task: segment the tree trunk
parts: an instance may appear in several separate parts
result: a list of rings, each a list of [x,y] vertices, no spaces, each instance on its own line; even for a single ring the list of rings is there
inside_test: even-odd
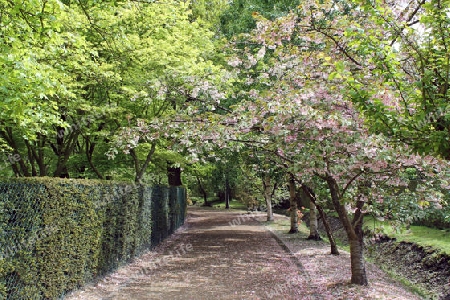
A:
[[[330,192],[332,201],[346,232],[350,244],[351,266],[351,283],[361,285],[367,285],[368,282],[365,270],[365,264],[363,254],[363,247],[361,239],[362,237],[362,229],[360,235],[358,231],[359,230],[354,228],[348,217],[348,212],[345,206],[341,202],[341,197],[338,186],[335,180],[331,175],[327,175],[326,179]],[[357,226],[362,226],[362,221],[361,224]],[[357,221],[355,225],[358,225]]]
[[[146,170],[150,163],[154,153],[156,149],[156,142],[151,143],[151,148],[147,154],[146,159],[142,165],[141,167],[136,153],[134,149],[130,149],[130,154],[133,158],[136,175],[135,176],[135,182],[139,184],[141,183]]]
[[[31,166],[31,176],[37,176],[37,172],[35,164],[35,157],[33,154],[33,150],[31,144],[26,140],[25,139],[25,144],[27,148],[28,155],[28,159],[29,163]]]
[[[310,212],[309,214],[310,218],[309,222],[310,224],[309,229],[310,227],[310,233],[307,239],[310,240],[321,240],[321,238],[318,231],[318,224],[316,207],[313,201],[309,201],[310,203]]]
[[[182,185],[181,176],[181,168],[179,167],[170,167],[171,162],[168,162],[167,170],[168,180],[169,186],[180,186]]]
[[[230,201],[230,194],[231,190],[229,185],[229,181],[228,178],[226,178],[225,183],[225,208],[228,209],[231,207],[229,205]]]
[[[18,162],[18,163],[20,167],[21,173],[22,171],[23,176],[28,177],[32,174],[29,173],[28,167],[24,160],[22,159],[21,158]],[[19,152],[16,152],[15,155],[20,155]]]
[[[265,200],[267,209],[267,221],[273,221],[274,219],[272,207],[272,190],[270,179],[271,179],[269,175],[266,175],[263,180],[264,196]]]
[[[317,209],[322,220],[328,238],[330,243],[331,253],[331,254],[335,255],[339,255],[339,251],[337,247],[336,242],[332,233],[332,230],[327,217],[323,209],[320,205],[318,205],[316,200],[315,195],[311,189],[306,185],[302,183],[302,189],[309,199],[315,206]]]
[[[86,137],[85,140],[85,151],[86,155],[89,165],[99,179],[104,179],[103,175],[100,172],[94,164],[92,159],[93,157],[94,150],[96,146],[96,143],[90,141],[89,137]]]
[[[290,229],[289,233],[297,233],[298,231],[298,218],[297,209],[298,211],[295,189],[295,180],[293,176],[291,174],[289,181],[290,202]]]
[[[11,157],[14,159],[10,159],[10,163],[12,168],[14,172],[17,177],[28,177],[31,175],[25,162],[20,154],[19,149],[14,138],[13,131],[11,127],[7,127],[4,131],[0,131],[0,134],[5,140],[12,149],[13,153]]]
[[[368,282],[365,269],[365,263],[363,255],[363,246],[360,240],[358,238],[355,240],[349,240],[350,246],[351,268],[351,283],[361,285],[368,285]]]
[[[358,243],[357,248],[355,244],[355,250],[354,256],[355,254],[355,260],[359,263],[355,263],[355,270],[357,273],[354,280],[352,274],[352,283],[364,285],[368,285],[368,282],[365,270],[365,262],[363,256],[364,245],[363,240],[363,224],[364,214],[362,210],[365,201],[357,201],[356,209],[352,223],[356,236],[356,240]],[[359,267],[363,265],[363,268]],[[353,269],[353,262],[352,267]]]
[[[207,198],[207,192],[202,183],[199,176],[196,176],[197,181],[200,191],[201,192],[203,196],[204,202],[203,206],[209,206],[209,204]]]
[[[44,147],[46,143],[46,137],[40,134],[38,134],[38,147],[36,155],[36,159],[38,163],[39,169],[39,175],[42,176],[47,176],[47,167],[45,163],[45,160]]]
[[[65,129],[61,127],[58,127],[57,130],[56,144],[51,144],[52,149],[57,157],[57,163],[56,168],[53,174],[54,177],[69,178],[69,172],[67,166],[67,162],[73,152],[78,140],[79,132],[75,130],[71,131],[67,134],[65,133]],[[65,118],[62,119],[65,120]]]
[[[340,255],[336,242],[332,233],[332,230],[330,224],[329,224],[327,216],[320,205],[315,206],[317,207],[318,211],[323,223],[330,243],[331,253],[333,255]]]
[[[44,160],[44,148],[46,141],[46,137],[38,133],[37,134],[37,140],[33,143],[29,141],[25,141],[25,144],[28,150],[28,159],[32,167],[32,176],[47,176],[47,167]],[[36,169],[35,165],[36,163],[39,169],[38,173]]]

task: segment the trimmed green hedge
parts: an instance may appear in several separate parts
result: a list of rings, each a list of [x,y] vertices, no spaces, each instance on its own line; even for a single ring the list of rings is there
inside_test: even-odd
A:
[[[151,239],[152,246],[156,246],[169,235],[169,212],[168,193],[167,189],[160,186],[156,186],[153,191],[154,195],[153,207],[152,211],[153,229]]]
[[[184,222],[186,203],[185,190],[181,187],[151,187],[106,181],[57,179],[53,178],[28,178],[12,180],[0,184],[0,298],[13,299],[56,299],[68,292],[81,286],[97,277],[110,272],[139,254],[160,242]]]

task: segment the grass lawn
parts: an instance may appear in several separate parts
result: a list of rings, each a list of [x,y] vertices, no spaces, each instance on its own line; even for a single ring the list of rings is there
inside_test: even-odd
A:
[[[418,244],[422,246],[430,246],[443,252],[450,255],[450,229],[443,230],[421,226],[410,226],[409,230],[404,227],[396,230],[386,222],[382,222],[370,217],[366,217],[364,222],[367,227],[371,229],[376,228],[381,229],[381,232],[391,237],[395,237],[399,241],[412,242]]]
[[[208,203],[214,207],[216,207],[220,206],[220,208],[225,208],[225,203],[224,201],[220,201],[217,197],[212,197],[208,198]],[[236,209],[247,210],[247,208],[245,204],[241,202],[236,200],[233,200],[229,202],[230,209]],[[191,197],[191,201],[196,201],[196,205],[203,205],[204,201],[203,198],[199,197]]]

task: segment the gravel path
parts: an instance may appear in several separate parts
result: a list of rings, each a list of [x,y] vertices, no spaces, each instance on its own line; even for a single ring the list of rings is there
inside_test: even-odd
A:
[[[88,286],[67,296],[64,300],[117,299],[137,300],[150,299],[216,300],[221,299],[299,299],[420,299],[402,290],[392,290],[400,297],[394,297],[384,294],[380,297],[375,296],[377,292],[372,293],[374,287],[352,287],[341,282],[333,283],[333,274],[341,271],[329,268],[333,266],[332,260],[342,259],[327,254],[328,246],[324,243],[307,241],[299,238],[300,243],[308,243],[307,247],[286,239],[295,235],[283,236],[279,230],[265,227],[259,221],[265,220],[262,214],[243,215],[239,212],[195,207],[189,207],[187,223],[156,248],[93,285]],[[314,263],[313,259],[318,257],[322,260]],[[390,289],[390,286],[383,286],[383,290]],[[304,249],[304,258],[299,249]],[[343,259],[348,259],[344,254]]]

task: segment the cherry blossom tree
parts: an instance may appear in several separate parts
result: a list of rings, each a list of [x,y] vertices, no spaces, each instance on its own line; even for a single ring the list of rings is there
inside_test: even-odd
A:
[[[450,147],[448,140],[449,118],[448,104],[449,90],[449,47],[450,5],[447,1],[431,0],[409,1],[370,1],[355,0],[351,1],[302,1],[297,28],[309,36],[314,36],[331,45],[334,55],[328,55],[336,69],[330,76],[344,79],[346,95],[363,111],[372,131],[384,133],[391,142],[407,144],[417,153],[437,155],[449,159]]]
[[[431,157],[421,157],[407,153],[409,148],[397,148],[389,144],[383,136],[370,133],[362,116],[350,101],[345,90],[346,84],[339,76],[329,76],[338,72],[341,66],[331,63],[333,56],[340,58],[343,54],[336,50],[336,44],[325,37],[318,39],[319,33],[298,32],[301,25],[297,24],[297,16],[291,15],[275,21],[261,20],[257,27],[254,37],[249,43],[259,43],[261,48],[255,54],[248,50],[247,54],[235,59],[235,66],[242,66],[241,71],[258,68],[260,73],[250,73],[248,83],[254,85],[257,80],[259,85],[265,85],[270,87],[258,90],[252,89],[246,93],[247,99],[236,105],[234,112],[240,123],[233,127],[241,130],[241,139],[261,142],[262,147],[280,160],[280,165],[291,161],[288,171],[304,182],[313,182],[317,178],[325,185],[329,192],[329,197],[346,231],[350,244],[352,277],[350,282],[358,284],[367,284],[364,265],[362,227],[364,214],[376,208],[373,203],[382,202],[384,196],[391,191],[382,188],[386,186],[397,187],[396,191],[408,184],[400,175],[408,168],[415,168],[423,172],[435,173],[442,171],[442,163]],[[272,51],[269,62],[264,61],[265,51]],[[435,201],[441,201],[437,193]],[[247,60],[241,60],[246,56]]]

